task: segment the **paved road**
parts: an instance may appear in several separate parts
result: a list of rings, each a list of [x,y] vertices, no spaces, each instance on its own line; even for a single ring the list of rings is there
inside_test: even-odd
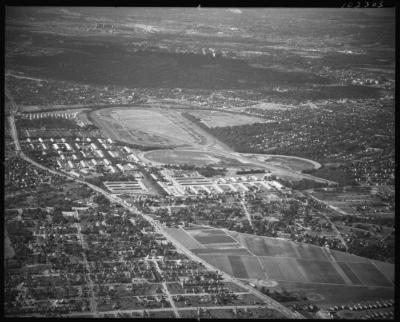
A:
[[[248,220],[251,227],[254,228],[253,225],[251,217],[251,215],[248,211],[247,207],[245,203],[245,197],[243,192],[242,196],[241,203]]]
[[[180,315],[175,305],[175,303],[168,289],[167,284],[166,282],[163,282],[162,285],[164,292],[167,296],[173,310],[176,318],[180,318]],[[163,273],[161,269],[160,269],[157,261],[153,259],[154,260],[149,260],[153,262],[156,268],[156,269],[160,275],[163,275]]]
[[[336,235],[341,241],[343,245],[346,249],[347,252],[348,250],[348,246],[340,232],[334,224],[326,214],[322,212],[323,213],[321,213],[324,217],[331,225],[336,234]],[[328,203],[324,201],[317,198],[311,194],[309,193],[305,193],[305,194],[313,199],[318,202],[323,204],[334,211],[342,215],[347,214],[346,212],[339,211],[334,207]]]
[[[249,286],[241,282],[211,265],[191,252],[171,236],[156,222],[149,216],[139,212],[137,208],[133,206],[128,206],[127,203],[120,198],[113,196],[104,190],[94,185],[66,174],[48,168],[29,158],[21,150],[20,155],[23,159],[40,168],[53,174],[62,176],[82,184],[86,185],[95,191],[101,193],[110,200],[119,204],[129,211],[142,216],[150,222],[157,232],[160,232],[166,239],[170,241],[180,250],[190,258],[195,261],[202,262],[204,266],[214,271],[219,271],[224,276],[226,280],[230,281],[247,290],[268,304],[270,307],[275,309],[283,314],[288,318],[304,318],[301,314],[292,311],[278,302]],[[16,147],[19,146],[17,131],[15,127],[15,122],[14,117],[12,114],[9,119],[11,123],[13,141],[16,142]]]
[[[105,311],[98,313],[102,315],[105,314],[130,313],[143,313],[143,311],[150,312],[155,312],[172,311],[175,309],[171,308],[155,308],[151,309],[145,309],[125,310],[121,310]],[[264,306],[256,305],[229,305],[227,306],[197,306],[199,307],[208,309],[206,310],[219,309],[229,309],[227,310],[234,309],[245,309],[260,308]],[[90,313],[86,312],[73,312],[75,313],[67,314],[66,314],[62,316],[69,317],[85,315],[90,315]],[[198,307],[182,307],[176,309],[179,311],[192,311],[196,312],[197,308]]]
[[[162,284],[164,291],[166,294],[173,310],[174,310],[175,317],[180,318],[180,315],[175,305],[175,303],[171,295],[165,282],[162,283]]]
[[[82,253],[85,266],[88,272],[88,274],[86,274],[88,280],[88,284],[90,293],[90,303],[91,311],[92,313],[96,313],[98,311],[97,307],[97,303],[94,292],[94,285],[90,275],[92,274],[91,269],[86,256],[85,252]],[[78,237],[81,242],[82,248],[86,250],[88,249],[88,246],[83,237],[81,233],[81,227],[80,223],[77,223],[76,225],[78,233]]]
[[[14,116],[8,116],[7,118],[9,122],[11,133],[13,137],[17,135],[17,132],[14,120]],[[17,140],[13,140],[14,142],[16,152],[18,153],[22,150],[21,149],[18,138]]]

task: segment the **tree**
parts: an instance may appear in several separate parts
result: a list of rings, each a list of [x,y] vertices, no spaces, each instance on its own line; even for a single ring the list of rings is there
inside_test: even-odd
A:
[[[95,196],[93,199],[94,202],[99,204],[100,205],[109,206],[110,204],[110,202],[108,198],[107,198],[103,195],[97,195],[99,196]]]

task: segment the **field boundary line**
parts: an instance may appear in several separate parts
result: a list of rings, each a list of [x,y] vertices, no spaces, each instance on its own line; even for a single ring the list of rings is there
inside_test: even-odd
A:
[[[331,252],[329,248],[325,248],[324,250],[325,254],[329,256],[332,260],[331,262],[338,274],[342,277],[346,284],[351,285],[353,285],[354,284],[347,275],[344,271],[340,266]]]
[[[370,262],[384,277],[391,285],[394,285],[392,281],[388,278],[384,272],[380,269],[379,268],[375,263],[374,261],[370,260]]]
[[[332,262],[332,264],[338,274],[341,276],[345,283],[346,284],[351,286],[354,285],[354,284],[347,275],[336,261],[334,262]]]
[[[258,257],[260,256],[256,256],[257,259],[259,263],[260,264],[264,274],[267,280],[270,280],[270,278],[268,274],[267,275],[267,271],[264,266],[260,258]]]

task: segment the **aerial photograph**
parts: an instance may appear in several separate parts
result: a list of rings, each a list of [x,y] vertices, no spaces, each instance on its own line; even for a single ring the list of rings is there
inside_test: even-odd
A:
[[[186,319],[395,319],[395,8],[161,7],[117,7],[5,6],[4,39],[4,112],[3,317]]]

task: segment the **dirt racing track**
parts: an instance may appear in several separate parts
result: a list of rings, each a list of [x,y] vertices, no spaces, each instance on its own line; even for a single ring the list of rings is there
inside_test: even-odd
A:
[[[168,164],[172,163],[179,164],[205,165],[213,163],[219,159],[223,159],[222,166],[233,166],[262,167],[278,175],[298,180],[306,178],[318,181],[332,183],[327,180],[300,173],[301,170],[320,167],[318,163],[311,160],[288,156],[274,156],[270,155],[237,153],[191,121],[182,116],[183,109],[136,107],[114,107],[93,111],[89,115],[94,124],[101,128],[105,136],[110,137],[115,140],[133,144],[168,149],[164,152],[152,151],[141,155],[143,161],[158,164]],[[225,122],[228,122],[231,115],[227,113]]]
[[[117,140],[133,144],[137,144],[150,146],[169,147],[185,146],[188,147],[210,147],[220,143],[217,140],[182,116],[180,111],[169,109],[161,109],[130,107],[121,107],[117,108],[109,108],[93,111],[90,116],[94,123],[102,129],[105,135]]]

